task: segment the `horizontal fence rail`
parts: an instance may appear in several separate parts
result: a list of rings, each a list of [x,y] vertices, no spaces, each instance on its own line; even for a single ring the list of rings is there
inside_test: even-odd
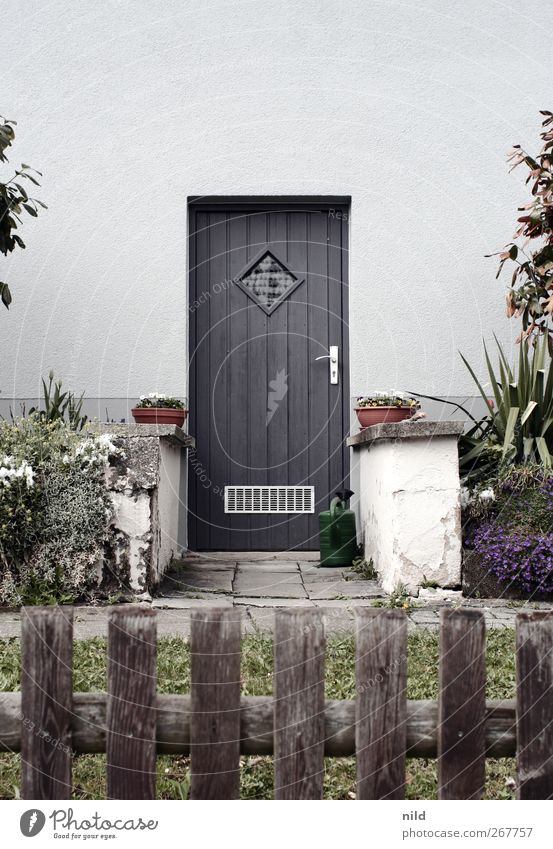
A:
[[[230,608],[191,611],[191,695],[160,695],[156,693],[156,612],[142,606],[124,605],[111,609],[108,632],[108,693],[72,693],[72,610],[68,608],[25,608],[22,619],[22,692],[0,693],[0,750],[22,754],[21,796],[27,799],[63,799],[72,796],[72,756],[81,753],[107,753],[108,798],[123,799],[155,799],[156,756],[163,753],[191,755],[191,799],[238,799],[240,788],[240,755],[273,755],[276,799],[322,799],[325,757],[356,756],[358,799],[403,799],[407,757],[437,758],[439,799],[482,798],[486,758],[517,756],[518,796],[522,799],[553,799],[553,611],[517,614],[517,694],[514,700],[485,700],[485,625],[483,612],[471,609],[447,610],[441,613],[439,689],[438,700],[407,700],[407,621],[403,611],[360,609],[356,620],[356,699],[324,700],[325,637],[321,611],[299,608],[275,611],[273,697],[240,697],[240,611]]]

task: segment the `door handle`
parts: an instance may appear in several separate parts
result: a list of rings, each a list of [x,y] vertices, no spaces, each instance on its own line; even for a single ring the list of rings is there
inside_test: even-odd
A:
[[[329,354],[320,356],[315,358],[315,361],[325,359],[329,359],[329,364],[330,384],[334,385],[338,384],[338,346],[329,346]]]

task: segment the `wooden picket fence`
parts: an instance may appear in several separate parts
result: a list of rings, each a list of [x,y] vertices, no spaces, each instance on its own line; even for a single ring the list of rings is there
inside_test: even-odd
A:
[[[240,612],[233,608],[191,610],[191,695],[185,696],[156,694],[156,616],[154,610],[128,605],[111,609],[108,630],[108,693],[72,693],[73,622],[71,608],[26,608],[22,616],[22,693],[0,693],[0,749],[22,752],[21,790],[23,799],[70,799],[73,754],[107,752],[107,783],[109,799],[155,799],[156,754],[191,754],[191,799],[232,799],[240,797],[240,754],[273,755],[276,799],[322,799],[325,756],[356,756],[358,799],[401,799],[404,795],[406,757],[437,758],[440,799],[474,799],[483,796],[486,759],[516,755],[519,799],[553,799],[553,612],[520,613],[517,618],[517,689],[515,700],[485,700],[485,621],[481,610],[442,610],[440,646],[439,697],[437,701],[406,700],[407,620],[402,610],[357,610],[356,637],[356,700],[324,701],[324,627],[321,611],[299,608],[276,611],[274,642],[274,697],[240,697]]]

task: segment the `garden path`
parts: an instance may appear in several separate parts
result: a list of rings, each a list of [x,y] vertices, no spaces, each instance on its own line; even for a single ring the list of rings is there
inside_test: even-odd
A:
[[[354,625],[356,608],[365,606],[390,607],[392,602],[375,581],[365,580],[352,570],[345,568],[322,568],[317,565],[317,552],[255,553],[211,552],[207,554],[192,554],[174,564],[155,597],[144,602],[157,609],[159,636],[188,636],[191,609],[210,606],[233,607],[242,611],[245,631],[272,630],[275,608],[296,606],[321,608],[328,633],[352,632]],[[514,627],[516,613],[522,609],[551,608],[549,603],[507,601],[500,599],[465,599],[455,591],[444,597],[440,591],[425,590],[421,598],[396,601],[397,606],[405,606],[410,628],[438,628],[440,608],[461,605],[483,609],[488,628]],[[75,634],[77,639],[106,635],[109,606],[75,606]],[[20,613],[0,610],[0,638],[18,637],[20,632]]]

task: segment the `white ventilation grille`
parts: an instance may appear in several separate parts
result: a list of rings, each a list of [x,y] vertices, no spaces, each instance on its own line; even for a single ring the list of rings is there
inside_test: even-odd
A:
[[[314,486],[225,486],[225,513],[269,514],[276,513],[314,513]]]

